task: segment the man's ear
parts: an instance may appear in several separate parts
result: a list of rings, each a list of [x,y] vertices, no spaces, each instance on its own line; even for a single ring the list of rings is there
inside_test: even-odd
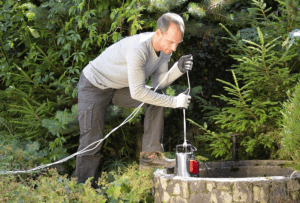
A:
[[[162,33],[163,34],[161,30],[162,29],[158,29],[154,32],[156,32],[157,36],[161,37]]]

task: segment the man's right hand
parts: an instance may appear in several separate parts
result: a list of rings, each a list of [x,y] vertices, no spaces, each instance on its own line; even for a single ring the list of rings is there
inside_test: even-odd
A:
[[[182,93],[177,96],[176,97],[177,101],[176,108],[182,108],[187,109],[191,100],[191,96],[189,95],[184,94],[186,93]]]

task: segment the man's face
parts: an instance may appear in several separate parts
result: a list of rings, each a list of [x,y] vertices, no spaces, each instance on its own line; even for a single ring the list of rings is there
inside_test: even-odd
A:
[[[165,33],[161,33],[160,31],[161,37],[160,46],[162,51],[166,54],[168,55],[172,53],[170,52],[175,52],[178,45],[183,41],[181,32],[177,25],[173,23],[171,23],[168,29]]]

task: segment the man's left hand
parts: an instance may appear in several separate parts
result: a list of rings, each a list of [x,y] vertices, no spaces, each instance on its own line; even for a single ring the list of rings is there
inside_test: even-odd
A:
[[[188,54],[190,55],[185,55],[181,57],[178,61],[178,67],[181,72],[184,73],[188,71],[191,71],[193,66],[193,58],[192,54]]]

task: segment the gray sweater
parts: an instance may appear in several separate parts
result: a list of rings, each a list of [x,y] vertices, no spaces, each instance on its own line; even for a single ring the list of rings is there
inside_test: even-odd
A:
[[[130,93],[132,98],[139,101],[158,106],[176,108],[177,98],[156,93],[145,86],[145,80],[152,75],[152,86],[155,88],[163,79],[168,71],[168,62],[170,61],[171,55],[166,55],[161,50],[159,58],[156,54],[152,44],[152,38],[155,32],[149,32],[127,37],[114,44],[109,47],[96,58],[87,65],[83,70],[85,77],[95,86],[101,89],[105,89],[109,88],[118,89],[129,87]],[[170,70],[170,74],[160,86],[158,89],[164,89],[184,73],[179,70],[176,62]]]

